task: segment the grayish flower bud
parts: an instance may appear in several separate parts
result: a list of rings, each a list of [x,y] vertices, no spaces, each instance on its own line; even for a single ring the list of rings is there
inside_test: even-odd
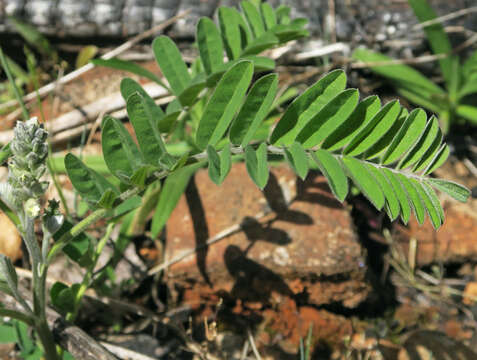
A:
[[[48,154],[48,148],[46,142],[48,134],[38,122],[35,117],[25,122],[17,122],[14,131],[14,137],[11,143],[12,157],[9,162],[9,176],[8,181],[12,188],[13,193],[18,203],[17,205],[24,204],[25,206],[28,200],[30,205],[42,196],[48,187],[48,183],[40,180],[46,170],[45,162]],[[32,215],[37,212],[37,208],[31,205],[28,210],[36,210],[26,212]]]

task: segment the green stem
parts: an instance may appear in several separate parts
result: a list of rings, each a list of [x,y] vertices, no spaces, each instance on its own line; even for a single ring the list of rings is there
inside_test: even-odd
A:
[[[34,320],[31,316],[26,314],[19,311],[14,310],[10,309],[0,308],[0,316],[3,317],[9,317],[23,322],[31,326],[35,325],[34,324]]]
[[[50,360],[60,360],[56,347],[56,343],[55,343],[53,334],[50,329],[47,323],[46,318],[39,320],[35,325],[35,328],[39,338],[43,346],[44,353],[45,359]]]
[[[94,211],[87,217],[81,221],[64,234],[62,236],[52,247],[48,255],[47,262],[49,265],[52,260],[65,245],[75,237],[85,231],[92,224],[106,216],[110,210],[101,208]],[[138,188],[133,188],[122,193],[119,197],[118,201],[122,202],[140,193],[142,189]],[[151,177],[146,183],[147,184],[162,178],[166,176],[168,172],[160,172]]]
[[[102,251],[107,242],[110,237],[116,223],[109,223],[105,234],[101,239],[97,245],[92,261],[88,269],[76,294],[73,305],[73,311],[68,313],[66,316],[66,320],[70,322],[74,322],[77,316],[81,303],[84,294],[91,284],[92,279],[94,274],[94,270],[96,266],[97,262]]]
[[[24,215],[22,219],[23,220],[24,238],[30,257],[32,265],[33,311],[35,316],[34,323],[34,327],[44,348],[45,356],[46,360],[59,360],[53,335],[48,325],[46,315],[46,309],[47,305],[46,298],[46,283],[47,265],[43,263],[39,246],[35,236],[34,227],[34,219]]]

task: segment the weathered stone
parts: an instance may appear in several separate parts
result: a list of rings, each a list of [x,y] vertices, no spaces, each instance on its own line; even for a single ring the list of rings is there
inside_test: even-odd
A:
[[[413,216],[407,227],[397,224],[395,225],[394,230],[393,239],[399,243],[403,248],[404,252],[407,254],[410,239],[415,238],[417,242],[416,264],[420,265],[424,265],[436,262],[462,262],[470,260],[477,261],[477,243],[476,239],[477,223],[477,199],[469,199],[467,203],[463,204],[449,199],[443,201],[443,206],[445,214],[445,221],[441,228],[437,231],[435,231],[427,218],[424,225],[420,226]]]
[[[354,232],[351,218],[346,208],[331,196],[324,178],[316,174],[310,174],[306,182],[298,181],[292,171],[285,165],[272,168],[270,181],[263,194],[252,182],[246,172],[245,165],[241,163],[233,166],[230,174],[220,187],[211,182],[205,170],[199,171],[184,196],[180,200],[167,225],[166,259],[171,259],[192,248],[204,245],[207,239],[235,224],[243,224],[243,230],[235,233],[206,248],[199,249],[195,254],[168,268],[169,282],[181,290],[183,298],[193,306],[205,301],[218,303],[218,297],[241,301],[247,307],[253,304],[264,305],[280,302],[284,297],[300,297],[312,305],[341,302],[344,306],[354,307],[366,297],[369,289],[364,277],[363,251]],[[275,210],[257,221],[252,217],[261,212],[267,212],[271,208]]]

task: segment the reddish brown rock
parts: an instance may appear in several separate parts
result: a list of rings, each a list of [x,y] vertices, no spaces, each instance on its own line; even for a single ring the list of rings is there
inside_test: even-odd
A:
[[[469,199],[467,203],[463,204],[446,198],[443,202],[443,206],[445,214],[445,221],[441,228],[437,231],[435,231],[427,218],[423,226],[420,226],[413,216],[407,227],[397,224],[394,229],[394,234],[393,238],[402,246],[405,253],[407,254],[410,239],[416,238],[418,247],[416,257],[416,263],[419,265],[425,265],[434,262],[461,262],[470,260],[477,261],[477,199]]]
[[[206,302],[217,304],[219,297],[241,301],[242,308],[265,307],[279,303],[284,299],[299,296],[310,304],[321,304],[341,302],[344,306],[353,307],[360,303],[367,295],[369,288],[364,276],[363,251],[357,239],[348,210],[331,195],[323,177],[311,173],[306,182],[297,181],[292,171],[285,166],[273,167],[270,181],[263,193],[253,184],[246,172],[245,165],[241,163],[233,166],[230,174],[220,187],[211,182],[206,171],[199,171],[187,191],[187,195],[181,198],[167,225],[166,259],[171,259],[192,248],[203,245],[207,239],[235,224],[244,223],[244,231],[237,232],[168,268],[169,283],[181,291],[181,298],[193,306]],[[276,210],[258,220],[251,218],[261,212],[268,211],[271,207]]]

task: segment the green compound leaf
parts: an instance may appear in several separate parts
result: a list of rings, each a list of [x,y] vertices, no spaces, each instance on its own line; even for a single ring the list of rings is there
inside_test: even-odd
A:
[[[401,161],[398,165],[398,169],[404,169],[412,165],[422,158],[425,153],[433,144],[436,137],[439,134],[440,130],[437,119],[433,116],[428,122],[424,131],[421,135],[419,139],[413,147],[409,151],[406,155]]]
[[[401,210],[400,203],[396,195],[391,183],[381,170],[377,168],[373,165],[369,163],[366,163],[367,169],[371,172],[375,179],[378,183],[385,197],[386,201],[385,208],[388,215],[392,222],[394,220],[399,216]]]
[[[150,110],[160,132],[168,132],[171,127],[170,119],[165,119],[165,115],[166,116],[160,106],[156,105],[153,99],[146,92],[141,85],[132,79],[128,78],[124,78],[121,82],[120,87],[121,95],[125,101],[134,93],[138,92],[146,101],[147,105]]]
[[[354,158],[350,157],[343,157],[342,161],[348,174],[355,184],[361,191],[373,204],[378,210],[382,209],[385,203],[385,198],[383,193],[379,185],[376,180],[372,174],[362,162]]]
[[[118,177],[122,182],[128,182],[129,177],[133,175],[134,171],[138,169],[143,163],[142,155],[128,132],[124,126],[119,120],[109,116],[107,116],[103,119],[102,126],[102,147],[104,159],[111,173]]]
[[[269,30],[273,28],[277,23],[276,15],[274,10],[273,9],[268,3],[265,2],[260,4],[260,9],[263,21],[265,25],[266,30]]]
[[[278,79],[277,74],[269,74],[256,81],[249,92],[245,101],[241,108],[239,113],[233,122],[230,131],[230,139],[233,144],[240,144],[244,147],[251,141],[268,113],[277,93]]]
[[[218,11],[218,16],[219,24],[221,31],[222,38],[224,43],[226,52],[229,60],[233,60],[239,58],[242,50],[246,45],[247,41],[245,37],[242,41],[242,34],[245,33],[244,29],[244,25],[240,25],[243,20],[238,12],[234,9],[227,7],[220,7]]]
[[[451,181],[439,179],[432,178],[428,178],[427,181],[430,185],[447,194],[456,200],[462,202],[466,202],[469,197],[471,192],[466,187]]]
[[[301,143],[302,143],[305,148],[310,148],[319,144],[339,126],[344,121],[349,117],[355,108],[358,102],[359,96],[358,90],[354,89],[349,89],[342,92],[324,106],[322,110],[317,113],[303,128],[297,136],[296,140]]]
[[[330,151],[339,149],[348,144],[369,122],[379,110],[381,105],[378,96],[370,96],[359,103],[351,115],[344,122],[340,124],[338,128],[327,137],[321,147]]]
[[[223,64],[223,56],[224,50],[221,35],[213,21],[208,18],[204,17],[199,20],[197,27],[197,39],[200,57],[206,73],[208,75],[218,71]]]
[[[288,146],[292,144],[298,134],[313,117],[332,99],[344,90],[346,83],[346,76],[344,72],[340,70],[336,70],[321,78],[321,79],[292,102],[278,123],[271,135],[270,142],[275,145],[279,146],[283,145]]]
[[[210,178],[215,184],[219,185],[223,182],[230,171],[231,167],[231,156],[230,147],[226,146],[219,154],[210,144],[207,148],[208,162],[209,160],[208,173]]]
[[[450,152],[449,148],[447,144],[442,144],[440,149],[439,149],[434,157],[427,167],[423,172],[426,175],[431,173],[444,164],[444,163],[447,159],[450,153]]]
[[[298,176],[303,180],[305,179],[308,173],[309,169],[309,161],[308,156],[306,152],[302,146],[298,142],[294,142],[290,148],[285,148],[285,158],[289,164]]]
[[[146,163],[153,166],[159,166],[159,159],[167,163],[172,166],[175,161],[171,156],[167,156],[167,152],[156,122],[154,115],[154,107],[139,93],[133,93],[127,100],[127,111],[131,122],[133,126],[140,149]]]
[[[429,197],[434,207],[438,212],[440,217],[441,224],[443,223],[445,219],[444,212],[439,199],[436,194],[433,188],[426,183],[427,182],[422,182],[421,184],[428,197]]]
[[[344,171],[339,161],[327,151],[320,149],[313,153],[312,154],[312,158],[317,164],[320,170],[326,178],[328,182],[333,193],[340,202],[343,202],[346,197],[348,193],[348,181]]]
[[[267,161],[267,147],[265,143],[262,143],[256,151],[250,145],[245,148],[245,158],[246,168],[249,175],[254,182],[259,188],[263,190],[267,183],[269,178],[269,173]]]
[[[255,5],[249,1],[241,1],[241,7],[245,16],[247,22],[255,38],[262,36],[265,32],[264,25],[262,18],[259,11]]]
[[[407,194],[404,189],[397,177],[397,175],[386,168],[381,168],[384,175],[391,185],[396,196],[399,202],[400,208],[401,218],[406,225],[409,220],[411,212],[411,208],[407,196]]]
[[[241,104],[251,80],[253,72],[253,66],[251,62],[247,61],[241,61],[228,70],[219,82],[206,107],[200,120],[196,136],[197,147],[204,150],[207,144],[214,145],[222,138],[234,116]]]
[[[343,153],[349,156],[356,156],[361,154],[377,143],[384,134],[390,129],[400,113],[401,109],[399,102],[396,100],[385,105],[371,120],[356,136],[344,150]]]
[[[68,175],[75,190],[86,200],[96,204],[100,201],[103,195],[107,190],[111,190],[115,194],[119,195],[119,191],[108,181],[103,176],[87,166],[78,158],[70,153],[64,157],[65,168]]]
[[[381,160],[381,163],[388,164],[395,162],[417,141],[425,128],[427,119],[425,111],[421,109],[415,109],[408,116],[401,128],[392,141]]]
[[[402,174],[397,174],[399,180],[403,186],[406,191],[410,204],[411,204],[417,219],[418,223],[422,225],[424,221],[425,217],[425,208],[421,198],[413,182],[409,178]]]
[[[434,229],[438,229],[442,223],[440,207],[440,204],[435,204],[433,200],[429,195],[422,184],[414,179],[411,178],[410,180],[418,193],[426,210],[427,214],[428,214]]]
[[[167,79],[174,94],[178,96],[188,86],[191,81],[191,78],[186,65],[175,43],[167,36],[160,36],[155,39],[152,44],[152,48],[157,62],[163,74]]]

